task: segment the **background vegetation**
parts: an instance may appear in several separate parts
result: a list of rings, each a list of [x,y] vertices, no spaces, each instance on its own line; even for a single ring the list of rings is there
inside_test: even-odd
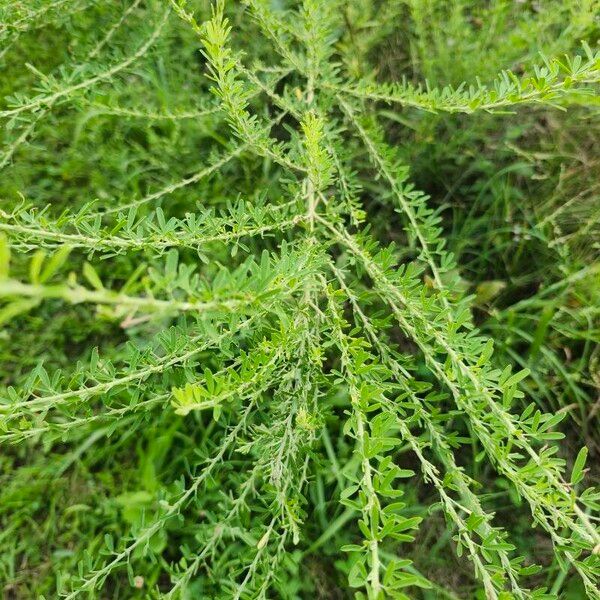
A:
[[[423,598],[599,598],[600,552],[598,469],[600,450],[600,163],[597,144],[600,134],[600,4],[595,0],[326,0],[252,0],[209,3],[203,0],[0,0],[0,586],[5,598]]]

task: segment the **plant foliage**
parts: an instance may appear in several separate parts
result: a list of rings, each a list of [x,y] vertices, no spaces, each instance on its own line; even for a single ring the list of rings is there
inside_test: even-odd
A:
[[[581,122],[597,127],[600,68],[598,2],[401,1],[135,0],[101,3],[90,0],[7,2],[0,9],[0,60],[3,64],[0,237],[0,438],[2,457],[0,581],[8,598],[426,598],[600,598],[600,494],[590,462],[599,453],[597,414],[599,310],[597,158],[584,156],[570,172],[569,157],[588,150]]]

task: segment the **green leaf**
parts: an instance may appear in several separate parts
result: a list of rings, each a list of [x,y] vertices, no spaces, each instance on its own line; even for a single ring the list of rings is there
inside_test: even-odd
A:
[[[476,287],[476,297],[475,302],[477,306],[482,306],[488,303],[501,293],[506,287],[506,281],[491,280],[482,282]]]
[[[43,283],[49,280],[64,264],[69,256],[71,251],[71,246],[63,245],[49,258],[44,267],[39,278],[40,283]]]
[[[578,484],[583,478],[583,473],[585,466],[588,454],[588,448],[584,445],[580,450],[577,456],[572,470],[571,477],[570,481],[572,485]]]
[[[104,287],[96,271],[92,265],[86,261],[83,266],[83,274],[86,279],[91,286],[96,290],[101,291]]]
[[[43,263],[46,257],[46,253],[42,250],[37,250],[34,254],[30,262],[29,270],[29,274],[30,280],[33,284],[41,284],[41,271]]]
[[[524,379],[530,375],[530,370],[526,368],[516,373],[511,376],[505,381],[500,384],[506,387],[511,387],[517,385],[520,381]]]
[[[7,279],[9,275],[10,267],[10,248],[7,237],[4,234],[0,234],[0,280]]]

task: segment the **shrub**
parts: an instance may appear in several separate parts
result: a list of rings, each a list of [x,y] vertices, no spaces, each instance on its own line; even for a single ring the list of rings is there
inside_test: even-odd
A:
[[[588,452],[597,452],[598,321],[597,166],[581,120],[595,132],[600,64],[596,3],[434,2],[246,1],[235,2],[41,0],[2,8],[3,120],[0,261],[2,503],[0,572],[8,598],[46,597],[155,598],[451,598],[462,597],[509,598],[600,597],[600,492],[584,483]]]

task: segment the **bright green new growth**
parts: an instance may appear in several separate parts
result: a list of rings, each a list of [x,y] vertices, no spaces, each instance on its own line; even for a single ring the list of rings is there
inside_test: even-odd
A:
[[[492,119],[498,128],[508,112],[536,110],[597,112],[600,56],[589,41],[551,59],[542,58],[457,86],[394,80],[367,67],[406,10],[414,22],[414,56],[428,43],[422,27],[425,13],[447,10],[435,2],[267,2],[136,1],[108,9],[83,0],[54,0],[0,9],[0,56],[18,62],[11,54],[44,19],[55,28],[72,17],[79,61],[45,75],[33,66],[13,79],[36,84],[12,90],[0,111],[5,133],[0,165],[15,181],[0,188],[9,199],[0,207],[0,320],[11,348],[28,327],[50,346],[39,355],[38,342],[1,369],[0,420],[4,472],[16,482],[0,493],[5,536],[0,575],[8,594],[44,594],[48,598],[296,598],[300,597],[415,598],[459,597],[409,558],[435,512],[441,513],[450,546],[470,578],[465,597],[493,599],[557,598],[568,575],[589,598],[600,598],[600,490],[585,485],[589,451],[580,441],[568,465],[559,442],[570,407],[543,411],[548,363],[572,381],[546,341],[549,331],[569,337],[584,320],[582,356],[598,359],[598,292],[582,290],[576,302],[560,301],[563,287],[598,278],[597,261],[495,312],[487,308],[506,283],[486,279],[469,295],[467,250],[472,207],[464,207],[465,241],[451,231],[444,206],[413,186],[399,127],[424,133],[449,119]],[[81,469],[71,482],[86,488],[61,518],[75,520],[73,531],[36,565],[33,585],[20,579],[16,558],[30,557],[23,545],[32,518],[15,488],[28,484],[29,472],[50,488]],[[44,142],[57,145],[61,134],[109,148],[99,157],[122,184],[109,194],[104,180],[57,198],[52,176],[78,182],[76,158],[54,159],[43,173],[31,158],[31,175],[18,169]],[[170,53],[200,46],[203,65],[185,87],[185,66],[169,62]],[[594,229],[594,209],[584,227],[559,239],[557,253],[568,264],[571,235],[586,236]],[[536,541],[525,558],[522,537],[545,539],[550,564],[536,565]],[[528,361],[515,371],[508,362],[523,363],[507,331],[528,340]],[[469,2],[456,1],[448,27],[464,27]],[[45,506],[44,488],[31,491],[49,528],[56,506]],[[517,526],[498,513],[507,501],[525,515]],[[164,98],[140,97],[147,80],[164,84]],[[586,402],[588,383],[574,380],[575,405]],[[579,11],[581,34],[597,7],[593,1]],[[90,328],[71,343],[60,323]],[[112,22],[91,36],[87,16]],[[316,555],[327,584],[307,574]],[[123,123],[122,139],[111,140],[109,123]],[[486,16],[506,19],[502,1]],[[58,133],[61,119],[74,119],[70,131]],[[541,239],[547,230],[530,226]]]

